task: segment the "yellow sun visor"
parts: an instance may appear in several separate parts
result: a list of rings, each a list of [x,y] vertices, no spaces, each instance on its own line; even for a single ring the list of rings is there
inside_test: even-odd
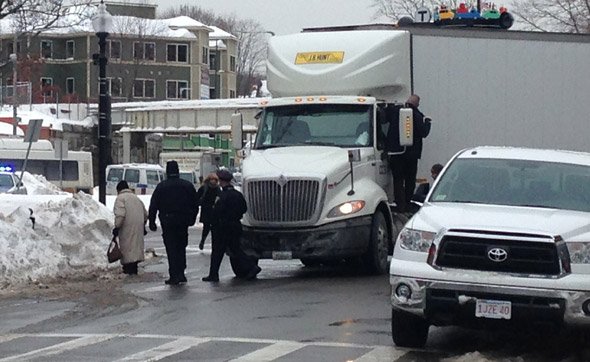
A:
[[[295,64],[338,64],[343,62],[344,56],[344,51],[328,51],[326,52],[307,52],[297,53],[295,61]]]

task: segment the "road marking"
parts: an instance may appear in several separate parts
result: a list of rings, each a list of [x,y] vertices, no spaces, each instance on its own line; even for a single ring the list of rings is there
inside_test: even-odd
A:
[[[209,341],[208,338],[181,337],[171,342],[166,343],[157,347],[128,356],[119,360],[120,361],[157,361],[162,359],[182,352],[196,345]]]
[[[46,357],[52,355],[59,354],[66,351],[71,350],[105,341],[117,337],[116,333],[111,335],[90,335],[82,336],[73,340],[57,344],[18,355],[0,359],[0,362],[15,361],[23,361],[42,356]]]
[[[230,361],[231,362],[267,361],[272,361],[304,347],[306,346],[302,343],[294,342],[278,342],[268,346],[260,349]]]
[[[7,342],[15,339],[20,338],[25,335],[15,334],[10,335],[0,336],[0,343]]]
[[[383,346],[379,347],[376,347],[371,351],[353,361],[356,362],[371,362],[390,361],[394,361],[402,356],[408,352],[406,351],[397,349],[393,347],[388,347]]]

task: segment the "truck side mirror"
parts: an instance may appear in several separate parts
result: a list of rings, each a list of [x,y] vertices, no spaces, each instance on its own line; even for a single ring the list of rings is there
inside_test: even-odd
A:
[[[231,115],[231,130],[232,146],[235,150],[239,150],[243,148],[243,132],[242,127],[243,125],[242,114],[238,112]]]
[[[413,110],[410,108],[401,108],[399,111],[399,142],[401,147],[408,146],[413,146]]]

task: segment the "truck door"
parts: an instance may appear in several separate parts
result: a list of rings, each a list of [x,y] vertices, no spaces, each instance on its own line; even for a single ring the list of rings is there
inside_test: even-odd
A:
[[[389,202],[393,202],[393,185],[391,173],[389,167],[386,146],[386,138],[389,122],[385,108],[386,104],[378,104],[375,110],[375,127],[373,127],[375,142],[373,143],[375,148],[376,163],[375,172],[376,172],[375,179],[378,184],[384,189],[388,196]]]

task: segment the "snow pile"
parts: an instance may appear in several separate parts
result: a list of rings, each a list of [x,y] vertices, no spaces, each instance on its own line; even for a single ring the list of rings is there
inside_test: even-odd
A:
[[[41,175],[33,175],[25,171],[23,175],[23,184],[26,187],[28,195],[70,195],[69,193],[61,191],[58,187],[51,183],[47,181],[45,177]],[[20,176],[20,174],[17,175]]]
[[[30,195],[27,206],[20,205],[7,216],[0,214],[0,287],[48,277],[60,277],[74,274],[81,274],[107,267],[106,250],[110,240],[114,217],[112,212],[103,205],[97,202],[89,195],[80,193],[70,196],[57,196],[57,201],[53,200],[46,201],[42,198],[36,197],[39,201],[33,207]],[[7,195],[2,197],[1,203],[8,203],[10,198],[18,195]],[[30,209],[34,209],[35,225],[33,230]]]

